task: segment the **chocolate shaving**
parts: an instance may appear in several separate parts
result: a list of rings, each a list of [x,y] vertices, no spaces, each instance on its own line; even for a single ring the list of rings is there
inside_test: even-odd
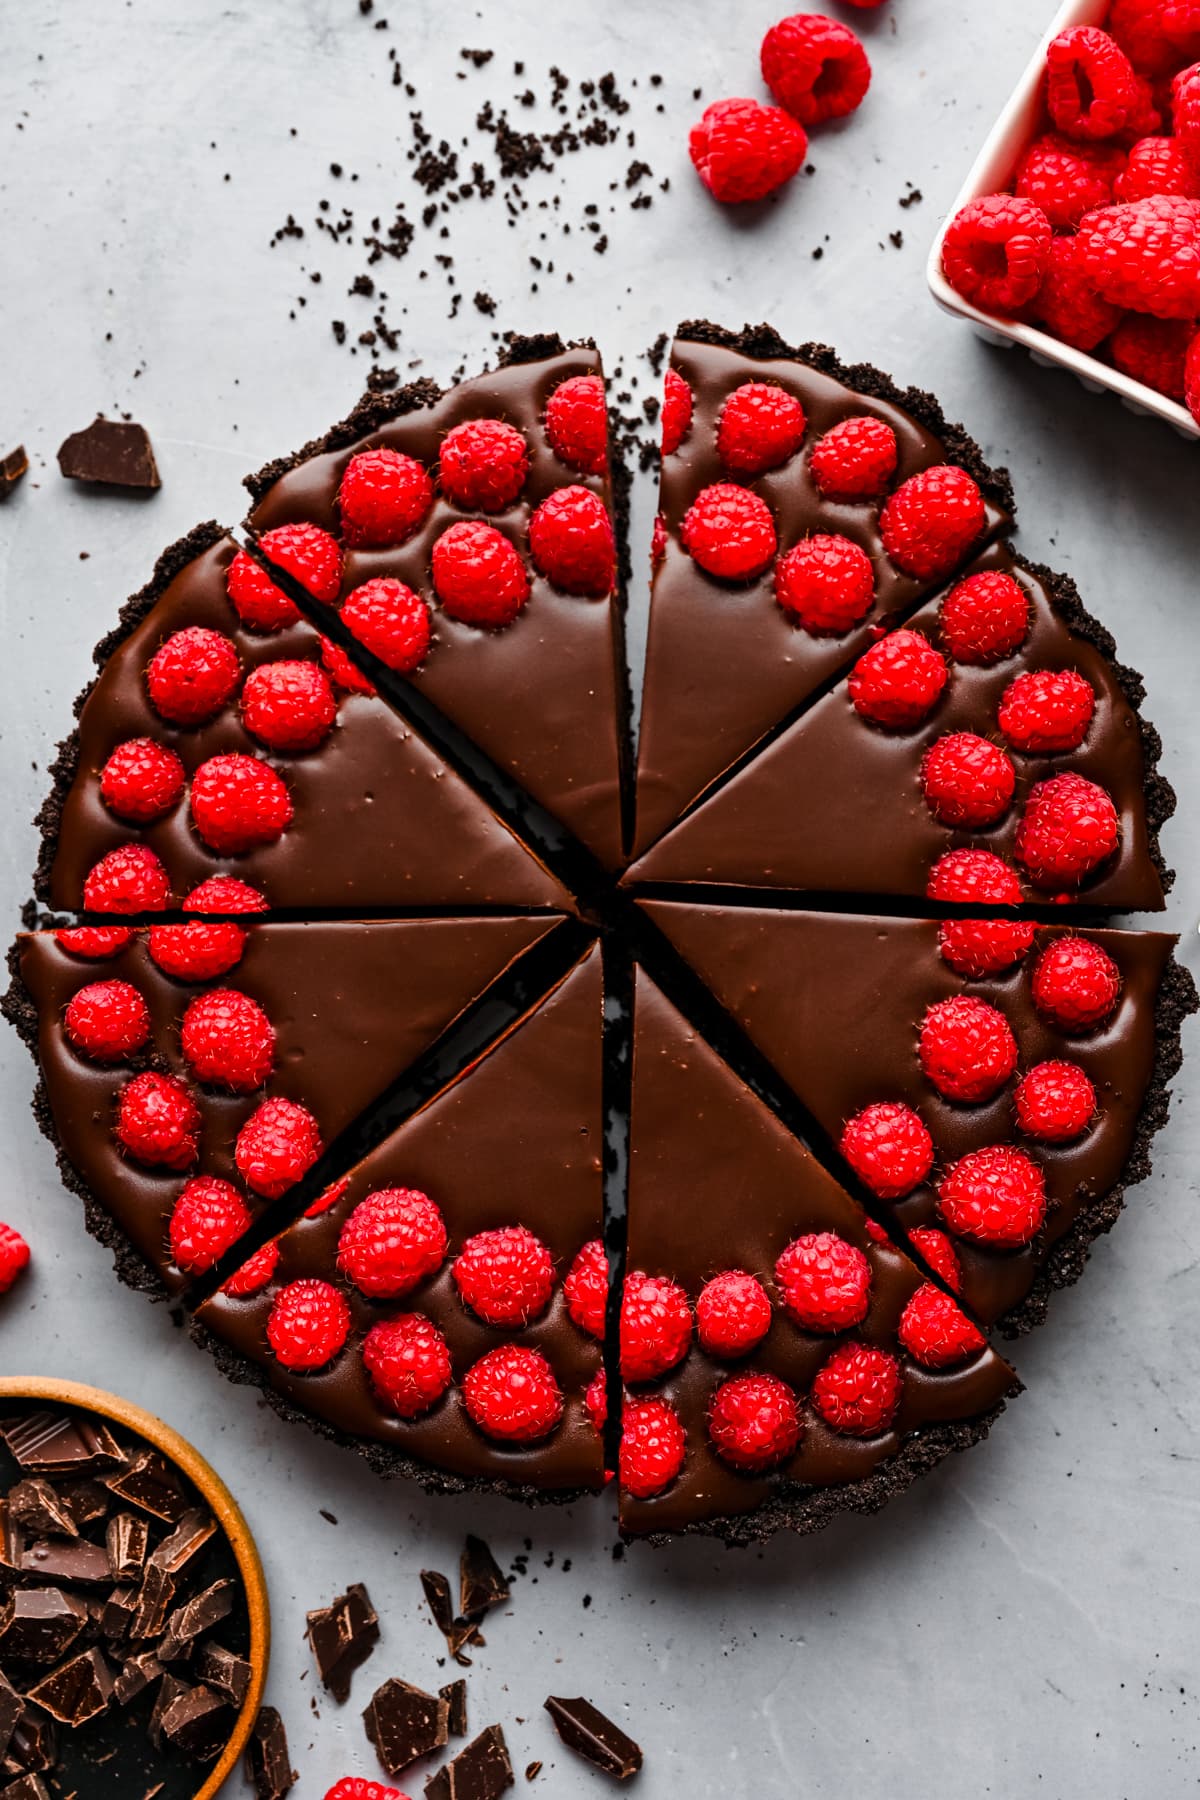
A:
[[[246,1776],[256,1795],[256,1800],[282,1800],[299,1778],[291,1766],[285,1729],[281,1717],[275,1708],[265,1705],[259,1711],[252,1734],[247,1744],[245,1759]]]
[[[619,1780],[627,1780],[641,1769],[643,1760],[641,1748],[619,1727],[584,1697],[566,1698],[550,1696],[544,1703],[563,1744],[600,1770]]]
[[[479,1621],[492,1607],[510,1600],[510,1588],[487,1544],[477,1537],[468,1534],[460,1562],[460,1594],[459,1611],[464,1620]]]
[[[375,1749],[381,1765],[388,1775],[396,1775],[418,1758],[444,1746],[448,1736],[448,1702],[439,1695],[435,1696],[394,1677],[377,1689],[363,1715],[366,1734]]]
[[[132,421],[114,421],[98,416],[91,424],[66,438],[57,453],[60,472],[69,479],[147,491],[158,489],[161,483],[149,437],[144,427]]]
[[[353,1672],[367,1660],[380,1638],[378,1620],[364,1585],[356,1582],[326,1607],[307,1613],[306,1635],[322,1682],[338,1703],[345,1703],[350,1695]]]
[[[425,1800],[495,1800],[514,1783],[513,1772],[502,1729],[497,1724],[488,1727],[451,1761],[433,1775],[424,1785]]]
[[[63,1724],[73,1727],[81,1726],[100,1714],[109,1704],[113,1688],[113,1676],[101,1652],[93,1649],[82,1653],[55,1669],[29,1691],[27,1698]]]
[[[449,1736],[464,1737],[467,1732],[467,1685],[464,1679],[457,1679],[439,1689],[439,1696],[446,1701],[448,1710],[447,1722]]]

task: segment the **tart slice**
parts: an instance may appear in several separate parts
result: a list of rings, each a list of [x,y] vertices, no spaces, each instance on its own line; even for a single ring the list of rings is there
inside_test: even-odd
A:
[[[277,1409],[358,1448],[380,1473],[409,1475],[435,1491],[491,1486],[524,1498],[562,1499],[603,1485],[602,1446],[584,1402],[599,1368],[607,1283],[602,1239],[602,979],[599,947],[593,946],[553,991],[335,1186],[310,1214],[257,1254],[196,1315],[233,1379],[260,1382]]]
[[[946,1291],[927,1281],[639,970],[636,977],[627,1264],[620,1357],[626,1381],[621,1458],[623,1532],[655,1538],[682,1531],[710,1532],[733,1544],[760,1541],[779,1528],[813,1532],[843,1510],[873,1511],[948,1454],[980,1439],[1018,1383]]]
[[[1180,1062],[1179,1023],[1197,1004],[1191,976],[1172,959],[1176,938],[1166,934],[1040,926],[1002,919],[932,921],[649,903],[645,909],[770,1062],[889,1214],[925,1248],[928,1229],[961,1270],[961,1294],[975,1316],[1014,1335],[1041,1321],[1051,1292],[1078,1279],[1095,1236],[1113,1226],[1128,1187],[1149,1174],[1151,1140],[1168,1115],[1169,1082]]]
[[[488,919],[306,923],[200,920],[144,928],[110,927],[41,932],[18,938],[6,1011],[41,1063],[34,1115],[57,1148],[64,1181],[84,1198],[89,1230],[115,1251],[118,1271],[130,1285],[176,1292],[214,1265],[262,1208],[302,1178],[326,1148],[530,948],[555,928],[555,919],[493,917]]]
[[[60,749],[53,792],[43,809],[38,895],[55,908],[144,915],[186,906],[191,892],[212,875],[233,875],[273,908],[569,908],[567,892],[485,803],[304,619],[283,592],[215,525],[206,525],[165,551],[148,586],[126,604],[119,628],[95,652],[101,672],[79,704],[78,728]],[[296,552],[305,579],[315,587],[337,578],[338,548],[320,533],[308,533]]]

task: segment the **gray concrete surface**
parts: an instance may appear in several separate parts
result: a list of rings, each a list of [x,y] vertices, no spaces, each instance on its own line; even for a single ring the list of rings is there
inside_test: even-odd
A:
[[[330,316],[357,320],[366,302],[341,298],[362,261],[312,236],[317,199],[348,191],[360,215],[422,202],[405,158],[410,106],[454,141],[485,97],[512,98],[516,58],[541,96],[551,62],[576,79],[612,69],[633,99],[637,150],[672,187],[646,211],[605,214],[608,255],[574,244],[539,250],[536,208],[512,231],[499,204],[463,208],[451,247],[465,306],[452,322],[444,276],[416,277],[432,245],[379,272],[406,312],[401,359],[442,375],[489,348],[489,323],[469,303],[477,287],[498,297],[498,324],[595,334],[626,366],[677,317],[770,318],[791,338],[820,337],[935,389],[1017,478],[1023,547],[1071,572],[1146,680],[1181,809],[1164,842],[1179,877],[1168,914],[1194,967],[1200,878],[1195,554],[1198,451],[1057,374],[985,347],[933,309],[920,270],[934,225],[1046,22],[1051,0],[896,0],[862,19],[876,80],[859,118],[813,142],[814,175],[753,223],[724,215],[703,196],[684,158],[693,91],[757,93],[756,46],[774,3],[493,0],[475,7],[380,0],[365,21],[352,0],[31,0],[0,10],[0,434],[34,453],[34,474],[0,516],[0,889],[10,926],[27,895],[44,771],[100,636],[164,543],[202,517],[238,518],[241,473],[321,429],[350,405],[366,370],[331,339]],[[27,1112],[31,1069],[11,1034],[0,1035],[5,1168],[0,1210],[33,1240],[37,1272],[0,1310],[0,1368],[91,1378],[155,1408],[204,1448],[243,1501],[267,1559],[277,1628],[270,1694],[289,1720],[303,1800],[318,1800],[338,1773],[375,1773],[356,1713],[313,1700],[302,1613],[353,1578],[369,1581],[386,1639],[355,1693],[388,1672],[435,1683],[439,1642],[418,1600],[417,1568],[450,1565],[466,1528],[484,1532],[506,1558],[532,1538],[529,1570],[469,1674],[472,1722],[503,1721],[517,1764],[545,1760],[532,1792],[583,1797],[604,1784],[558,1748],[540,1708],[546,1692],[587,1692],[626,1721],[648,1748],[642,1796],[845,1800],[1184,1795],[1200,1783],[1197,1704],[1200,1223],[1196,1212],[1200,1109],[1194,1025],[1188,1067],[1149,1179],[1079,1285],[1016,1356],[1029,1390],[985,1444],[878,1517],[743,1556],[692,1543],[615,1560],[605,1508],[525,1514],[503,1504],[446,1503],[376,1484],[355,1459],[282,1427],[247,1391],[229,1388],[166,1313],[115,1285]],[[163,491],[147,501],[77,492],[53,468],[57,443],[99,409],[130,408],[154,433]],[[590,152],[528,184],[577,218],[585,186],[603,207],[631,152]],[[495,48],[496,61],[478,73],[458,61],[460,44]],[[304,241],[268,242],[290,210],[310,229]],[[390,87],[389,46],[420,95]],[[531,295],[528,255],[557,260]],[[644,545],[652,500],[642,484],[636,523]],[[925,200],[900,211],[908,182]]]

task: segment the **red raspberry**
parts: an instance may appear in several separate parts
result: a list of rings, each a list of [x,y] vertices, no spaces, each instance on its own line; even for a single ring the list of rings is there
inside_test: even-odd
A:
[[[304,1218],[316,1218],[331,1210],[341,1199],[349,1187],[349,1176],[345,1176],[329,1185],[310,1205],[305,1211]]]
[[[937,1227],[917,1227],[909,1234],[911,1243],[924,1257],[930,1267],[956,1294],[961,1288],[961,1269],[955,1249],[947,1235]]]
[[[605,1371],[601,1368],[592,1379],[584,1393],[584,1408],[593,1430],[599,1435],[607,1422],[607,1392]]]
[[[623,1492],[636,1499],[647,1499],[662,1492],[677,1478],[683,1467],[686,1450],[686,1433],[676,1411],[658,1397],[628,1401],[624,1407],[618,1465],[619,1484]]]
[[[984,571],[967,577],[955,584],[940,605],[939,620],[949,654],[961,664],[986,667],[1010,656],[1023,644],[1029,632],[1030,611],[1027,593],[1010,574]]]
[[[151,1023],[149,1008],[139,991],[126,980],[107,980],[88,984],[73,995],[65,1010],[64,1027],[68,1039],[75,1048],[95,1061],[114,1062],[127,1060],[143,1046],[150,1035]]]
[[[1185,360],[1184,379],[1184,400],[1193,418],[1200,422],[1200,333],[1190,343]]]
[[[306,1108],[284,1097],[271,1097],[263,1101],[241,1128],[235,1146],[236,1166],[250,1190],[264,1199],[277,1199],[305,1174],[318,1159],[323,1149],[317,1121]]]
[[[812,14],[797,14],[781,21],[768,30],[762,42],[760,60],[762,76],[777,102],[808,127],[850,114],[859,106],[869,87],[872,72],[864,47],[853,31],[832,19]]]
[[[763,573],[776,553],[777,541],[775,526],[769,507],[758,495],[731,483],[717,483],[702,489],[689,508],[682,525],[681,536],[685,548],[704,571],[724,581],[745,582]]]
[[[197,626],[179,630],[166,639],[149,662],[146,673],[148,695],[155,710],[163,719],[186,727],[204,722],[220,711],[233,693],[241,673],[240,659],[232,641],[220,632]]]
[[[86,910],[124,914],[161,910],[168,904],[171,892],[169,878],[159,858],[148,847],[138,844],[126,844],[107,852],[86,876],[83,887],[83,903]]]
[[[1065,1142],[1077,1137],[1088,1127],[1097,1112],[1097,1099],[1094,1086],[1084,1070],[1076,1064],[1061,1060],[1049,1060],[1032,1067],[1018,1084],[1015,1095],[1015,1110],[1020,1129],[1028,1136],[1047,1142]]]
[[[1177,401],[1185,400],[1187,350],[1194,337],[1194,321],[1181,319],[1157,319],[1144,314],[1125,314],[1109,340],[1108,352],[1115,367],[1130,377]]]
[[[665,374],[661,421],[661,448],[663,456],[675,453],[691,426],[694,402],[691,387],[682,375],[669,366]]]
[[[1056,35],[1047,49],[1046,103],[1054,125],[1072,139],[1095,140],[1113,137],[1125,127],[1138,105],[1138,88],[1134,71],[1125,54],[1107,32],[1092,26],[1072,26]]]
[[[242,719],[246,729],[268,747],[285,753],[315,749],[328,735],[336,718],[336,704],[329,679],[318,663],[307,660],[282,660],[256,667],[247,678],[241,696]]]
[[[1035,928],[1030,924],[1014,921],[954,920],[942,922],[939,928],[939,951],[944,961],[958,973],[973,979],[981,979],[1011,968],[1021,961],[1032,945]]]
[[[1047,1210],[1043,1172],[1024,1151],[1008,1146],[995,1146],[968,1153],[947,1172],[939,1186],[940,1210],[949,1228],[960,1235],[991,1246],[1015,1248],[1029,1244],[1039,1231]]]
[[[1075,750],[1083,743],[1095,709],[1095,692],[1088,680],[1073,670],[1026,672],[1016,677],[1006,690],[999,707],[998,720],[1002,732],[1017,751],[1040,754]]]
[[[182,1050],[196,1080],[224,1088],[236,1093],[250,1093],[263,1084],[271,1073],[275,1058],[275,1033],[263,1008],[250,997],[233,989],[215,989],[194,998],[185,1009],[181,1029]]]
[[[1200,200],[1171,196],[1158,196],[1132,203],[1104,208],[1086,216],[1080,225],[1078,255],[1085,275],[1099,293],[1117,306],[1166,318],[1194,319],[1200,312]]]
[[[868,415],[856,415],[842,420],[823,435],[813,447],[809,460],[809,469],[820,492],[826,499],[844,501],[874,499],[883,492],[895,472],[898,456],[897,440],[893,429],[883,421]]]
[[[186,780],[183,764],[174,752],[148,738],[126,740],[112,752],[101,773],[100,786],[102,799],[119,818],[136,823],[147,823],[162,817],[176,805],[184,791]]]
[[[927,580],[948,575],[961,561],[985,529],[987,514],[983,494],[969,474],[953,465],[935,465],[909,478],[889,497],[881,513],[879,525],[884,547],[891,560],[906,573]]]
[[[900,628],[880,639],[861,656],[848,678],[848,691],[855,710],[871,723],[894,730],[910,729],[920,723],[932,711],[945,687],[949,675],[945,660],[921,632]]]
[[[804,162],[808,139],[802,127],[782,108],[763,106],[751,98],[733,98],[712,103],[689,133],[688,154],[702,181],[718,202],[733,204],[761,200],[794,177]]]
[[[1200,162],[1200,63],[1195,63],[1177,72],[1171,84],[1171,111],[1175,135],[1182,151],[1188,156]]]
[[[692,1315],[687,1296],[682,1287],[667,1278],[650,1276],[633,1270],[626,1277],[621,1309],[620,1332],[620,1361],[622,1374],[628,1381],[643,1381],[655,1379],[680,1362],[690,1348],[692,1333]]]
[[[1041,954],[1033,972],[1032,995],[1037,1011],[1066,1034],[1086,1033],[1106,1022],[1116,1005],[1122,986],[1120,971],[1111,956],[1096,942],[1074,934],[1056,937]]]
[[[577,1327],[599,1341],[605,1334],[608,1293],[608,1265],[602,1241],[598,1238],[587,1242],[578,1253],[564,1281],[564,1293],[568,1314]]]
[[[206,879],[188,894],[183,901],[182,911],[206,914],[232,913],[237,914],[263,912],[269,910],[267,901],[254,887],[234,877],[218,875]]]
[[[212,1268],[246,1230],[251,1222],[251,1214],[237,1190],[228,1180],[198,1175],[185,1183],[174,1205],[169,1224],[169,1242],[175,1265],[186,1274],[200,1274]]]
[[[247,935],[244,929],[230,922],[198,922],[153,926],[148,933],[148,947],[151,958],[162,971],[177,980],[192,982],[208,981],[224,975],[241,960]]]
[[[1005,752],[996,745],[970,732],[955,732],[938,739],[926,752],[921,765],[920,778],[923,795],[933,817],[946,826],[971,829],[993,824],[1008,811],[1015,789],[1015,769]]]
[[[1110,203],[1125,162],[1124,153],[1113,146],[1082,144],[1052,133],[1038,137],[1025,152],[1017,168],[1014,184],[1015,194],[1036,204],[1056,230],[1071,230],[1085,213]]]
[[[534,513],[529,526],[530,548],[535,565],[550,582],[567,593],[601,598],[610,592],[615,581],[616,557],[612,523],[607,509],[598,495],[579,485],[553,491]]]
[[[863,1224],[867,1235],[871,1242],[880,1245],[890,1245],[891,1239],[887,1231],[872,1218],[864,1217]]]
[[[414,1189],[388,1188],[371,1192],[357,1205],[341,1229],[338,1252],[338,1266],[362,1292],[371,1298],[392,1298],[407,1293],[438,1270],[447,1254],[447,1232],[440,1210],[423,1192]]]
[[[326,1366],[344,1347],[351,1328],[350,1309],[345,1297],[330,1283],[314,1278],[292,1281],[280,1290],[273,1302],[266,1323],[266,1335],[272,1352],[284,1367],[294,1371],[308,1372]]]
[[[598,375],[569,377],[555,389],[547,403],[544,421],[547,436],[559,459],[578,472],[600,475],[606,471],[608,462],[608,421],[603,379]]]
[[[1200,54],[1200,20],[1193,29],[1194,45],[1189,42],[1189,29],[1197,18],[1193,0],[1128,0],[1112,0],[1107,25],[1136,70],[1144,75],[1160,77],[1171,74],[1194,54]]]
[[[809,633],[839,635],[848,631],[871,611],[875,598],[873,565],[864,551],[847,538],[834,534],[816,533],[801,540],[778,561],[775,574],[775,597],[780,606]]]
[[[57,944],[66,952],[91,960],[107,959],[116,955],[128,945],[134,935],[132,928],[114,927],[60,928],[55,935]]]
[[[900,1102],[880,1102],[870,1105],[848,1121],[843,1129],[839,1149],[859,1178],[878,1197],[890,1200],[902,1199],[925,1180],[933,1166],[934,1154],[931,1136],[917,1112]]]
[[[343,1777],[326,1793],[325,1800],[406,1800],[405,1796],[398,1790],[369,1779],[358,1777]]]
[[[0,1223],[0,1294],[8,1291],[30,1262],[29,1246],[19,1232],[13,1227]]]
[[[1017,1044],[1007,1021],[999,1010],[975,996],[957,995],[929,1007],[920,1028],[918,1052],[923,1074],[947,1099],[975,1104],[991,1098],[1010,1078],[1017,1064]]]
[[[483,1232],[468,1238],[450,1268],[463,1303],[491,1326],[510,1328],[523,1327],[545,1310],[553,1291],[554,1275],[553,1259],[544,1243],[525,1227],[517,1225]]]
[[[225,1295],[236,1298],[249,1297],[259,1292],[268,1285],[274,1277],[280,1258],[278,1243],[270,1240],[250,1257],[226,1282],[220,1291]]]
[[[1039,888],[1059,890],[1074,888],[1116,852],[1120,838],[1119,819],[1111,797],[1095,783],[1074,773],[1063,773],[1035,785],[1029,793],[1015,839],[1015,853]]]
[[[434,503],[433,483],[423,465],[410,456],[380,446],[352,456],[343,475],[338,494],[338,505],[345,542],[357,548],[392,546],[405,542],[419,529]]]
[[[190,799],[192,818],[200,837],[209,848],[221,854],[232,854],[275,842],[293,819],[293,807],[286,784],[276,771],[258,758],[236,752],[213,756],[200,765],[193,775]]]
[[[932,1283],[926,1282],[916,1289],[905,1306],[899,1323],[898,1336],[903,1347],[923,1368],[942,1369],[961,1363],[985,1348],[986,1339],[953,1299]]]
[[[852,1341],[835,1349],[814,1379],[811,1397],[816,1412],[831,1429],[850,1436],[870,1437],[890,1427],[900,1403],[904,1379],[896,1358],[878,1348]]]
[[[280,630],[300,622],[302,615],[296,606],[259,563],[244,550],[239,550],[230,565],[227,574],[227,590],[230,601],[241,622],[247,629],[266,633]]]
[[[563,1412],[563,1397],[550,1364],[538,1350],[515,1345],[505,1345],[489,1351],[466,1372],[461,1384],[463,1399],[471,1420],[485,1435],[503,1441],[526,1442],[544,1438],[558,1426]]]
[[[785,1311],[800,1326],[812,1332],[836,1332],[860,1323],[868,1310],[871,1288],[871,1268],[863,1251],[832,1232],[809,1233],[792,1241],[781,1253],[775,1265],[775,1276]]]
[[[1139,140],[1130,148],[1124,169],[1115,180],[1112,197],[1119,203],[1128,203],[1164,194],[1200,199],[1200,170],[1175,139],[1168,136],[1149,136]]]
[[[1037,295],[1028,308],[1028,317],[1058,339],[1084,351],[1092,351],[1110,334],[1121,318],[1120,310],[1095,292],[1082,266],[1077,239],[1072,236],[1056,237],[1051,247],[1046,269]]]
[[[452,1365],[446,1341],[438,1327],[422,1314],[410,1312],[372,1326],[362,1344],[363,1362],[376,1394],[389,1411],[404,1419],[414,1418],[430,1410],[448,1389],[452,1380]]]
[[[321,637],[320,642],[322,664],[333,683],[344,692],[374,697],[377,691],[373,684],[363,675],[342,648],[326,637]]]
[[[667,528],[662,514],[658,513],[655,518],[652,533],[650,560],[652,570],[656,570],[664,557],[668,540]]]
[[[122,1146],[142,1165],[184,1170],[194,1161],[198,1151],[201,1116],[198,1107],[181,1079],[146,1070],[133,1077],[122,1089],[118,1099],[116,1135]]]
[[[964,848],[944,853],[934,865],[926,890],[928,898],[945,902],[987,905],[1018,905],[1021,901],[1021,889],[1016,875],[1000,857],[986,850]]]
[[[802,1436],[802,1422],[794,1392],[785,1382],[770,1374],[750,1374],[732,1378],[719,1386],[712,1397],[708,1417],[709,1434],[720,1458],[738,1470],[753,1472],[769,1469],[787,1460],[795,1451]]]
[[[302,522],[282,525],[267,532],[259,539],[259,546],[270,560],[288,574],[319,602],[332,605],[340,590],[342,570],[342,552],[336,538],[315,524]],[[269,617],[262,620],[247,620],[269,630],[276,627]],[[292,622],[287,618],[280,618],[279,623]],[[278,595],[289,606],[286,596]]]
[[[435,590],[445,611],[452,617],[481,627],[500,628],[511,624],[529,599],[530,585],[526,567],[512,543],[495,527],[478,522],[464,521],[450,527],[435,542],[432,553],[432,571]]]
[[[390,669],[407,674],[418,668],[427,653],[431,638],[431,622],[429,610],[424,600],[397,578],[378,577],[361,584],[349,595],[341,611],[341,621],[360,643]],[[469,525],[455,529],[471,530]]]
[[[1009,315],[1019,312],[1034,298],[1048,262],[1053,234],[1047,216],[1031,200],[1007,194],[994,194],[972,200],[958,210],[946,228],[942,246],[942,269],[947,281],[964,299],[986,311]]]
[[[705,1282],[696,1302],[697,1332],[701,1346],[711,1357],[727,1360],[747,1355],[759,1344],[769,1330],[772,1316],[770,1298],[756,1277],[742,1270],[727,1270]]]
[[[486,418],[464,422],[450,429],[442,443],[439,461],[439,482],[446,497],[463,509],[493,512],[504,510],[515,501],[525,483],[529,466],[528,448],[523,434],[510,424],[497,419]]]
[[[773,383],[749,382],[741,385],[730,394],[722,406],[717,429],[717,451],[725,468],[737,476],[754,477],[784,464],[794,455],[803,441],[806,425],[804,408],[796,397]]]

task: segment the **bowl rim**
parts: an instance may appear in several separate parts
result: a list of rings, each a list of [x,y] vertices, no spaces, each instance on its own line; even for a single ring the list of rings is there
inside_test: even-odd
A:
[[[127,1428],[161,1450],[184,1473],[204,1497],[231,1545],[245,1592],[250,1629],[251,1683],[224,1750],[194,1795],[193,1800],[213,1800],[236,1765],[249,1738],[262,1701],[270,1655],[270,1620],[268,1591],[261,1559],[246,1519],[224,1481],[195,1447],[165,1421],[126,1398],[74,1381],[50,1377],[0,1376],[0,1399],[44,1401],[88,1410]]]

